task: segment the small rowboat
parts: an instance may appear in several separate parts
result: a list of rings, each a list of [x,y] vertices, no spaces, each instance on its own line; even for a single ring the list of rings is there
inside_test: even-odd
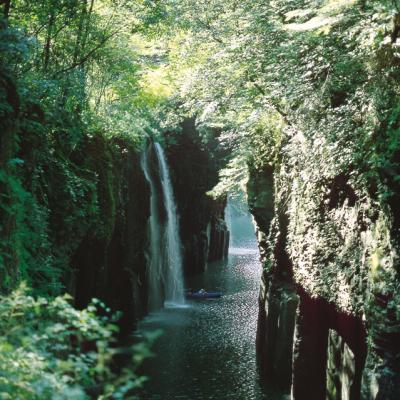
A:
[[[185,297],[188,299],[206,299],[219,298],[222,296],[222,292],[215,292],[217,291],[212,292],[208,292],[202,289],[201,290],[194,292],[190,291],[186,292]]]

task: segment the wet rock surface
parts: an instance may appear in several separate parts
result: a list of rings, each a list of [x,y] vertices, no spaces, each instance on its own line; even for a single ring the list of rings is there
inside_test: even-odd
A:
[[[167,149],[168,162],[170,166],[180,222],[181,235],[184,252],[184,271],[187,276],[204,270],[207,261],[214,261],[222,259],[227,256],[229,241],[229,233],[224,218],[224,213],[226,205],[226,198],[214,199],[206,194],[217,184],[219,165],[221,156],[216,148],[209,144],[203,144],[193,119],[187,119],[182,125],[182,132],[169,134],[175,139]]]
[[[70,277],[69,290],[73,294],[77,307],[85,307],[92,297],[103,299],[113,310],[123,311],[121,326],[126,333],[130,330],[137,319],[143,316],[146,311],[146,305],[148,293],[146,283],[146,248],[147,236],[146,225],[149,214],[149,189],[140,165],[140,155],[136,149],[130,148],[129,143],[118,143],[126,150],[119,159],[112,157],[112,152],[103,144],[97,144],[93,149],[93,161],[98,170],[97,190],[99,194],[99,202],[103,218],[102,225],[89,229],[71,258],[71,268],[73,272]],[[103,157],[109,157],[106,166],[102,166]]]
[[[383,186],[373,192],[362,170],[358,170],[351,158],[340,153],[313,152],[313,141],[296,132],[288,136],[280,154],[280,162],[273,171],[270,167],[251,172],[248,187],[250,209],[258,226],[258,236],[264,269],[261,288],[257,341],[259,361],[264,379],[280,381],[283,393],[293,393],[295,399],[393,399],[398,397],[399,356],[400,320],[394,310],[399,308],[398,286],[399,280],[397,269],[396,208],[377,200],[377,191],[389,190]],[[349,142],[348,147],[357,146]]]

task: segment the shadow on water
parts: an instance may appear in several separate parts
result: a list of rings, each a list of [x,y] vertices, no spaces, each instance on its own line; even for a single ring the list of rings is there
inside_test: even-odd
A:
[[[261,270],[258,252],[253,233],[253,241],[246,241],[245,247],[231,247],[228,259],[208,265],[205,272],[189,279],[185,286],[195,289],[217,290],[224,293],[222,298],[214,300],[187,301],[184,307],[169,306],[158,312],[152,313],[139,324],[138,334],[158,329],[163,330],[163,334],[152,348],[156,356],[145,361],[140,372],[146,375],[149,379],[139,397],[141,399],[157,400],[184,399],[193,400],[202,399],[275,400],[283,398],[265,390],[260,384],[257,371],[255,348],[258,308],[258,295]]]

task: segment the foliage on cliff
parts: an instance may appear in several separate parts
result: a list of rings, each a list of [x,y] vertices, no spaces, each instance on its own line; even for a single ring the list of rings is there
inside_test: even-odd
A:
[[[68,282],[68,260],[82,239],[88,235],[109,239],[113,229],[119,178],[116,171],[126,152],[138,149],[141,138],[157,128],[157,108],[164,100],[154,87],[155,82],[147,79],[154,63],[151,50],[145,49],[146,42],[140,40],[140,31],[146,26],[139,18],[142,2],[131,3],[102,1],[68,1],[52,0],[40,2],[15,0],[2,2],[3,16],[0,20],[0,125],[2,133],[0,153],[1,223],[0,238],[0,287],[3,292],[11,289],[22,279],[27,280],[39,293],[58,294]]]
[[[1,370],[0,397],[26,399],[103,397],[120,399],[137,381],[133,374],[123,372],[119,379],[111,368],[115,366],[114,349],[115,326],[96,315],[92,304],[87,310],[77,311],[63,298],[55,297],[66,291],[77,294],[78,265],[74,255],[83,243],[101,243],[99,254],[105,255],[124,207],[126,186],[126,165],[137,157],[141,139],[149,130],[157,128],[156,120],[151,118],[149,107],[156,109],[163,97],[153,93],[142,77],[154,63],[134,39],[142,27],[129,5],[123,2],[50,0],[38,2],[18,0],[0,2],[0,178],[0,293],[10,295],[0,299],[2,339],[0,345]],[[74,299],[82,307],[87,305],[86,297],[103,284],[99,275],[96,282],[78,282],[85,294],[84,300]],[[124,299],[120,289],[121,299],[110,299],[119,307],[131,307],[132,296]],[[13,290],[24,280],[32,292],[33,297]],[[103,267],[100,261],[89,266],[95,273]],[[120,279],[129,285],[121,265]],[[98,293],[102,298],[111,297],[109,293]],[[87,244],[86,255],[92,251]],[[116,283],[109,284],[115,290]]]
[[[285,248],[293,264],[293,278],[313,296],[322,296],[347,312],[366,314],[372,342],[387,349],[400,332],[399,266],[400,192],[400,36],[400,3],[396,0],[270,0],[167,0],[163,1],[49,0],[38,2],[4,0],[0,34],[0,175],[1,207],[0,276],[2,292],[12,289],[20,279],[28,279],[37,292],[59,294],[69,257],[85,235],[109,240],[115,219],[118,181],[112,169],[128,148],[135,149],[143,136],[176,124],[183,114],[195,116],[197,125],[221,131],[220,140],[232,156],[214,193],[244,188],[249,172],[254,176],[275,170],[276,212],[288,220]],[[271,246],[282,232],[281,221],[275,219],[270,238]],[[268,268],[276,268],[273,251]],[[262,196],[253,203],[262,210]]]
[[[222,140],[240,157],[245,157],[253,167],[261,169],[263,165],[276,163],[282,140],[282,130],[284,126],[306,133],[323,130],[333,137],[343,131],[357,130],[365,143],[372,148],[373,132],[379,130],[380,121],[396,120],[396,89],[398,14],[396,2],[343,0],[339,1],[233,1],[219,0],[194,2],[183,0],[158,3],[156,8],[149,11],[158,30],[167,29],[171,73],[175,75],[178,94],[187,111],[197,115],[197,123],[220,127],[226,132]],[[386,139],[382,138],[382,150],[394,153],[397,140],[393,129]],[[236,166],[244,164],[238,161],[231,169],[233,174],[237,173]]]
[[[398,163],[399,149],[399,66],[400,54],[398,48],[399,20],[398,3],[388,1],[357,1],[353,0],[331,1],[224,1],[220,0],[193,2],[183,0],[162,2],[157,9],[155,23],[162,27],[174,23],[175,29],[167,32],[174,45],[170,49],[171,70],[180,71],[176,80],[180,97],[187,111],[196,114],[198,124],[216,126],[224,130],[222,140],[238,157],[228,165],[230,172],[222,176],[226,186],[230,186],[229,177],[242,179],[240,173],[246,162],[252,169],[260,170],[268,165],[279,166],[284,156],[291,164],[286,166],[289,180],[293,186],[293,195],[308,190],[306,186],[314,185],[315,201],[325,196],[322,192],[329,189],[330,182],[343,172],[358,200],[368,196],[384,210],[392,213],[390,224],[398,231],[396,203],[400,176]]]
[[[400,161],[400,5],[398,1],[341,0],[207,1],[172,0],[159,3],[156,22],[160,27],[173,25],[176,29],[167,33],[174,43],[169,56],[179,74],[176,80],[179,97],[187,112],[196,114],[198,124],[217,127],[224,132],[221,136],[223,144],[231,150],[233,158],[222,173],[218,192],[235,188],[238,181],[245,182],[247,167],[254,176],[274,168],[277,219],[272,224],[269,268],[277,268],[273,245],[284,235],[284,249],[293,265],[294,280],[312,296],[321,296],[347,312],[365,315],[369,331],[369,341],[380,355],[391,359],[390,363],[399,366],[395,343],[400,334],[400,300],[399,295]]]

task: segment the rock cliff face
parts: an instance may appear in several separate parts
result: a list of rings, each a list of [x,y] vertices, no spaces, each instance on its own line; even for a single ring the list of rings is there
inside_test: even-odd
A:
[[[131,327],[135,319],[140,318],[145,310],[147,291],[144,279],[146,269],[145,250],[147,237],[145,227],[149,212],[149,191],[140,164],[138,144],[129,139],[110,139],[100,132],[90,135],[77,122],[75,139],[66,134],[62,125],[54,127],[54,137],[46,133],[51,123],[39,105],[27,99],[20,100],[14,81],[6,75],[0,74],[0,96],[9,106],[0,118],[2,133],[0,140],[0,185],[2,196],[0,203],[0,239],[1,289],[2,293],[12,290],[22,280],[27,281],[33,289],[34,293],[54,295],[67,291],[73,295],[76,306],[84,308],[93,296],[102,299],[114,310],[124,311],[121,326],[127,329]]]
[[[101,222],[87,231],[72,256],[70,264],[72,271],[69,282],[70,290],[74,295],[77,306],[85,306],[92,297],[102,298],[112,309],[123,311],[122,327],[127,329],[132,326],[134,320],[143,316],[146,310],[148,290],[146,283],[146,255],[147,234],[146,225],[149,215],[150,193],[140,165],[140,153],[128,142],[118,141],[112,144],[103,142],[97,138],[87,145],[87,150],[93,169],[98,177],[96,184]]]
[[[381,181],[379,176],[372,177],[355,159],[357,139],[346,141],[346,151],[332,151],[325,138],[308,138],[297,132],[287,137],[280,154],[280,161],[274,172],[269,167],[262,171],[251,171],[248,189],[250,208],[257,222],[264,270],[260,293],[260,307],[257,345],[264,378],[278,384],[284,393],[293,393],[295,399],[381,399],[392,400],[400,398],[400,340],[398,240],[398,215],[393,195],[388,202],[383,200],[382,193],[390,190],[390,180]],[[324,144],[317,153],[313,145],[316,139]]]
[[[205,193],[211,190],[218,181],[218,158],[215,150],[202,144],[193,119],[188,119],[183,123],[181,132],[173,135],[175,143],[168,147],[167,152],[180,219],[181,235],[184,251],[184,270],[186,274],[196,273],[203,270],[207,261],[214,261],[226,257],[229,245],[229,232],[223,217],[227,199],[214,200]]]

